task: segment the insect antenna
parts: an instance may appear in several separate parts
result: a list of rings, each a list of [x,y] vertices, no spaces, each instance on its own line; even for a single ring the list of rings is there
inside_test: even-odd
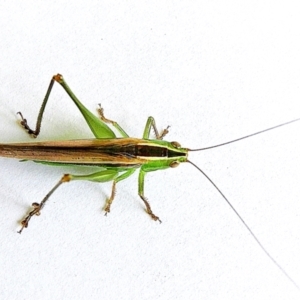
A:
[[[289,275],[284,269],[271,255],[262,244],[244,220],[231,203],[226,197],[223,193],[207,174],[195,164],[188,160],[186,161],[190,163],[191,164],[202,173],[215,188],[220,194],[243,224],[248,231],[262,250],[277,267],[287,278],[300,292],[300,288],[299,286]],[[268,130],[281,126],[292,122],[287,122],[289,123],[282,124],[278,126],[267,129]],[[264,131],[258,132],[260,133],[266,131],[265,129]],[[293,122],[297,120],[292,121]]]
[[[215,148],[222,146],[239,141],[256,135],[272,130],[289,124],[296,122],[300,120],[300,118],[299,118],[292,120],[275,126],[262,130],[252,134],[247,135],[243,137],[236,139],[223,143],[207,147],[195,149],[187,149],[190,151],[201,151],[210,149]]]

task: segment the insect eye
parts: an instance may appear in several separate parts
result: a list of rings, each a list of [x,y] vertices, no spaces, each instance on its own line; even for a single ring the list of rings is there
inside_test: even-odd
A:
[[[172,168],[174,168],[178,166],[179,166],[180,163],[176,161],[172,161],[174,162],[171,162],[169,166]]]
[[[171,141],[171,145],[176,148],[180,148],[182,146],[177,142],[173,141],[172,143]]]

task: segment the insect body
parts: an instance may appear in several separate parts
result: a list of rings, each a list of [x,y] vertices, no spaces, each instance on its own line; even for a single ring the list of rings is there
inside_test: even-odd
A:
[[[100,168],[98,172],[86,175],[79,175],[65,174],[61,179],[39,204],[33,202],[33,209],[24,219],[21,224],[20,234],[25,227],[26,229],[32,216],[39,215],[41,210],[50,196],[63,182],[67,182],[73,180],[87,180],[97,182],[102,182],[113,181],[111,196],[107,199],[107,203],[105,209],[106,215],[109,211],[114,198],[116,189],[116,183],[128,177],[134,173],[140,167],[138,190],[139,195],[145,204],[147,213],[151,216],[153,220],[161,221],[152,211],[149,203],[144,194],[144,182],[145,174],[149,172],[177,166],[182,162],[187,162],[188,148],[181,148],[180,144],[176,142],[167,142],[161,139],[169,132],[166,128],[160,135],[155,124],[154,118],[149,117],[144,130],[143,139],[132,138],[115,122],[105,118],[103,112],[103,108],[99,108],[100,119],[90,112],[77,98],[66,83],[61,75],[59,74],[53,76],[40,110],[35,130],[32,130],[27,123],[21,112],[17,113],[21,116],[21,124],[28,133],[34,137],[38,136],[40,129],[44,111],[55,80],[60,83],[80,110],[91,130],[95,136],[95,139],[85,140],[53,141],[32,143],[0,144],[0,156],[28,160],[51,165],[65,165],[96,166]],[[115,134],[105,123],[112,124],[122,137],[117,139]],[[153,128],[156,136],[156,140],[149,140],[151,128]]]
[[[139,168],[138,187],[138,193],[146,207],[146,211],[153,220],[161,222],[158,216],[153,213],[149,203],[144,194],[144,180],[147,172],[155,171],[177,166],[183,162],[190,162],[211,182],[241,221],[260,247],[265,253],[289,280],[300,290],[298,286],[293,280],[269,253],[222,192],[210,178],[198,167],[188,160],[188,152],[204,150],[229,144],[276,128],[300,120],[299,118],[229,142],[214,146],[200,149],[194,149],[182,148],[179,143],[163,141],[163,137],[168,133],[168,127],[159,135],[153,116],[148,118],[144,131],[142,139],[132,138],[123,130],[117,122],[105,118],[101,106],[98,111],[100,118],[91,113],[78,99],[66,83],[61,75],[57,74],[52,78],[38,116],[35,130],[30,128],[26,120],[20,112],[21,124],[30,135],[37,137],[40,131],[44,111],[54,82],[58,82],[64,88],[81,112],[94,135],[96,139],[57,141],[22,143],[0,144],[0,156],[4,157],[22,159],[50,165],[70,165],[99,167],[99,171],[91,174],[84,175],[65,174],[40,203],[33,203],[33,208],[22,221],[20,232],[27,227],[32,216],[39,215],[51,195],[62,183],[74,180],[87,180],[95,182],[113,182],[111,195],[107,200],[105,208],[105,215],[110,212],[110,208],[115,196],[117,182],[127,178]],[[117,138],[115,134],[107,124],[111,124],[120,134],[122,138]],[[155,141],[149,138],[152,127],[156,137]]]

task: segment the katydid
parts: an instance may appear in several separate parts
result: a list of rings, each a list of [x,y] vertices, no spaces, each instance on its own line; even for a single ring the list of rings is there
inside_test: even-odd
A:
[[[145,175],[149,172],[176,167],[183,162],[188,162],[195,166],[211,183],[217,190],[243,224],[259,246],[272,261],[297,289],[300,290],[298,285],[269,253],[226,197],[211,179],[197,166],[188,159],[188,152],[205,150],[221,146],[241,140],[300,120],[300,118],[221,144],[209,147],[197,149],[184,148],[177,142],[171,142],[163,141],[163,137],[168,133],[168,127],[159,134],[153,117],[148,117],[142,139],[131,138],[121,127],[118,123],[106,118],[102,106],[98,108],[99,117],[95,116],[80,102],[65,81],[62,75],[58,74],[52,78],[39,112],[35,129],[31,129],[21,112],[17,112],[21,118],[20,125],[33,137],[37,137],[40,132],[43,115],[51,91],[56,81],[61,85],[79,109],[95,137],[94,139],[18,143],[0,144],[0,156],[25,160],[29,160],[39,163],[58,166],[70,165],[99,167],[99,171],[91,174],[83,175],[65,174],[43,199],[40,203],[32,203],[33,208],[21,222],[21,229],[17,232],[21,233],[23,229],[28,227],[29,222],[34,215],[38,216],[53,192],[63,183],[73,180],[86,180],[100,183],[112,181],[112,190],[104,209],[106,215],[108,214],[115,196],[117,183],[127,178],[139,168],[138,185],[138,194],[144,203],[148,214],[153,220],[161,222],[158,216],[153,213],[150,205],[144,193],[144,185]],[[118,139],[114,132],[107,124],[111,125],[122,136]],[[153,129],[156,139],[149,139],[151,129]]]

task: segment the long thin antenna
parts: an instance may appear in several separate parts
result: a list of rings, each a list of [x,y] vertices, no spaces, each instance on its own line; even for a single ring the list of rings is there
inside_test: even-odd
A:
[[[187,149],[190,151],[195,151],[206,150],[219,147],[222,146],[239,141],[243,139],[244,139],[260,134],[277,128],[283,126],[296,122],[300,120],[300,118],[299,118],[291,121],[280,124],[276,126],[271,127],[267,129],[263,130],[257,132],[240,138],[236,139],[223,143],[216,145],[203,148],[195,149]]]
[[[233,211],[243,224],[248,231],[252,236],[259,246],[268,257],[288,279],[300,292],[300,288],[298,285],[289,275],[283,268],[271,255],[265,248],[250,228],[244,220],[230,202],[221,191],[213,181],[202,170],[196,165],[192,162],[188,160],[186,161],[191,164],[197,169],[205,176],[221,195],[222,196]],[[266,130],[268,130],[287,124],[295,121],[297,120],[295,120],[269,129]]]

